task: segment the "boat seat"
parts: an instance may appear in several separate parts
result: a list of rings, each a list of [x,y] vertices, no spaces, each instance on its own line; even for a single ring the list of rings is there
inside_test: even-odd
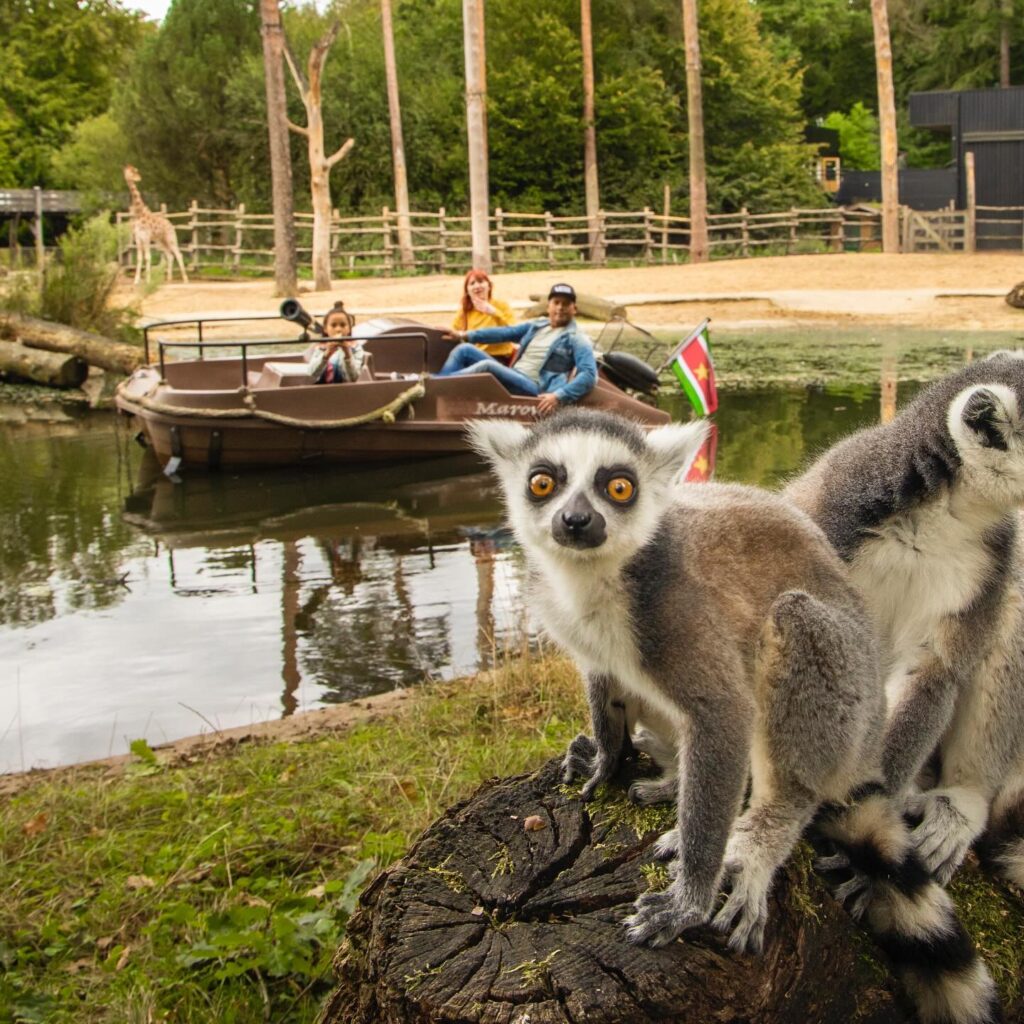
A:
[[[249,386],[255,388],[276,388],[290,386],[307,386],[312,383],[309,376],[308,364],[304,362],[282,362],[266,361],[260,372],[250,371],[248,375]]]

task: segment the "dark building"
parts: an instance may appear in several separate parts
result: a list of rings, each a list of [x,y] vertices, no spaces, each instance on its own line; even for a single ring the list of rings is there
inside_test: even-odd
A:
[[[917,210],[939,209],[953,202],[958,209],[967,208],[965,154],[974,153],[976,203],[978,207],[1018,207],[1017,211],[977,211],[977,244],[979,248],[1021,248],[1024,197],[1024,87],[912,93],[909,102],[909,115],[912,126],[950,133],[951,146],[950,165],[939,169],[900,169],[899,174],[900,202]],[[880,172],[846,171],[836,200],[841,203],[880,200]]]

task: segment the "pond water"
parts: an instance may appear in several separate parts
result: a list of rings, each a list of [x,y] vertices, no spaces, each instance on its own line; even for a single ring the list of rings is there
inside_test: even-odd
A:
[[[502,526],[497,488],[481,465],[468,457],[386,469],[194,475],[172,484],[132,441],[122,420],[100,414],[66,427],[0,428],[0,746],[0,772],[63,764],[125,752],[131,739],[143,737],[153,744],[195,733],[247,724],[417,683],[473,672],[532,639],[521,597],[524,567]],[[879,391],[878,390],[733,392],[724,395],[718,419],[717,478],[774,486],[836,437],[878,419]],[[682,397],[670,399],[674,416],[687,416]]]

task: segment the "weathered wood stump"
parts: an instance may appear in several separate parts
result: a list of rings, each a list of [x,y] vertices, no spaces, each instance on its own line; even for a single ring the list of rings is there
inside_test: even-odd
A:
[[[0,375],[11,376],[52,387],[65,388],[79,387],[85,380],[89,371],[88,363],[76,356],[55,353],[31,348],[16,342],[0,342]]]
[[[67,325],[31,317],[8,311],[0,310],[0,329],[9,336],[16,338],[28,347],[72,354],[101,369],[129,375],[142,364],[144,358],[142,350],[87,331],[82,331]]]
[[[1005,297],[1005,301],[1012,306],[1019,308],[1024,308],[1024,282],[1020,282],[1011,289]]]
[[[913,1019],[872,945],[809,870],[810,854],[803,847],[774,887],[764,953],[758,957],[732,954],[723,936],[707,927],[658,950],[627,944],[621,923],[639,892],[667,884],[665,869],[651,858],[651,843],[672,822],[673,808],[636,809],[617,784],[610,793],[586,805],[559,783],[559,763],[553,760],[535,775],[491,782],[428,829],[403,860],[381,874],[364,893],[334,966],[339,983],[322,1011],[321,1024],[443,1024],[447,1022],[498,1024],[650,1024],[667,1021],[706,1024],[839,1024],[854,1020],[876,1024],[902,1024]]]

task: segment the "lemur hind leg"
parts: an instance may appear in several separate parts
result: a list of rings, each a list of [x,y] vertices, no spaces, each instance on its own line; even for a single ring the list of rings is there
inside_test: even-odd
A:
[[[1002,789],[993,804],[988,827],[977,844],[976,849],[983,866],[1004,878],[1019,888],[1024,889],[1024,774],[1018,773]]]

